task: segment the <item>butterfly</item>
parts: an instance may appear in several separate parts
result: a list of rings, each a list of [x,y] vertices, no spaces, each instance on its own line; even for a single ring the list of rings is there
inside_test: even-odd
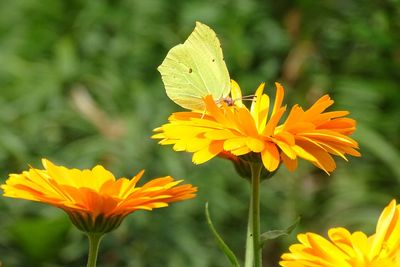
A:
[[[208,26],[197,21],[195,28],[183,44],[179,44],[170,49],[167,55],[158,69],[161,75],[168,97],[177,104],[186,109],[193,110],[205,110],[205,105],[203,98],[208,95],[212,95],[215,102],[219,102],[230,99],[228,96],[231,89],[230,77],[224,60],[220,42],[215,32]]]

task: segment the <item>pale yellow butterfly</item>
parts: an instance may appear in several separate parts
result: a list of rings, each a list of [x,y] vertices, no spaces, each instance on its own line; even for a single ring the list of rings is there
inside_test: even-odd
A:
[[[220,42],[217,37],[215,32],[208,26],[196,21],[196,27],[185,42],[177,45],[170,50],[162,63],[157,69],[161,74],[162,78],[168,97],[177,104],[184,108],[191,110],[205,110],[205,105],[202,98],[210,94],[217,103],[227,98],[230,92],[230,77],[224,60]]]

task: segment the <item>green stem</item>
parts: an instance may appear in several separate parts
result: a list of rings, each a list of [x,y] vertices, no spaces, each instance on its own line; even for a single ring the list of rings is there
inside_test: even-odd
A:
[[[87,267],[96,267],[96,263],[98,254],[99,246],[102,238],[104,234],[102,233],[87,233],[87,234],[89,241],[89,251],[88,258]]]
[[[253,267],[254,258],[253,253],[254,253],[253,248],[253,230],[252,224],[253,226],[252,207],[252,197],[250,200],[249,209],[248,222],[247,227],[246,244],[245,259],[245,263],[244,267]]]
[[[250,164],[251,168],[251,197],[250,202],[248,224],[247,231],[246,248],[246,252],[245,267],[262,267],[262,258],[260,240],[260,197],[259,193],[260,185],[260,175],[263,165],[259,163],[254,162]]]

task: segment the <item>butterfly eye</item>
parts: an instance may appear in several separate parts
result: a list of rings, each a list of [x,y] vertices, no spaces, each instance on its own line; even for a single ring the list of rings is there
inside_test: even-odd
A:
[[[230,97],[225,97],[224,99],[223,97],[223,102],[224,102],[229,106],[233,106],[234,104],[234,100]]]

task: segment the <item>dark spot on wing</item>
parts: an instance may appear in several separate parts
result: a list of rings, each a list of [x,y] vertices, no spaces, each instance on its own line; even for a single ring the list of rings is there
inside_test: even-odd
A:
[[[215,62],[215,59],[213,57],[212,62]]]
[[[189,68],[189,73],[192,73],[193,69],[192,71],[192,68]]]

